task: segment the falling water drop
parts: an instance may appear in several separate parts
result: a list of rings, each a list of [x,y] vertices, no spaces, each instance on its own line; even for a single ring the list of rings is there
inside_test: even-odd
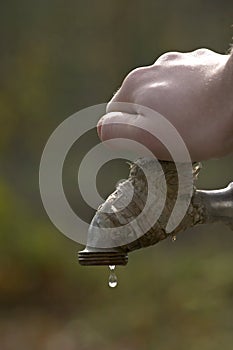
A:
[[[115,273],[115,265],[109,265],[110,273],[109,279],[108,283],[109,287],[113,288],[117,286],[117,277]]]

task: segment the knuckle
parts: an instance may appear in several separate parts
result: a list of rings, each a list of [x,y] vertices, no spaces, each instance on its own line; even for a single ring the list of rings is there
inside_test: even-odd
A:
[[[197,55],[201,55],[213,53],[211,52],[214,52],[206,48],[199,48],[193,51],[193,53]]]
[[[133,70],[128,74],[124,80],[122,85],[126,85],[131,84],[129,85],[136,84],[140,81],[142,77],[144,72],[144,68],[142,67],[138,67],[140,68],[137,68]]]
[[[133,100],[133,97],[136,90],[143,84],[142,81],[143,81],[142,77],[144,76],[143,69],[144,68],[136,68],[127,75],[123,81],[122,85],[119,89],[115,94],[110,102],[130,101]]]
[[[178,52],[168,52],[164,54],[159,57],[156,62],[159,61],[164,62],[173,61],[179,59],[181,57],[182,53]]]
[[[205,53],[207,49],[203,48],[199,48],[195,50],[192,52],[200,54]]]

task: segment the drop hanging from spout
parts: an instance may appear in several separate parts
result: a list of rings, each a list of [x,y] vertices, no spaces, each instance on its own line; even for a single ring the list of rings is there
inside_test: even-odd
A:
[[[109,265],[110,273],[109,277],[108,284],[110,288],[114,288],[116,287],[118,283],[117,278],[115,271],[116,266],[114,265]]]

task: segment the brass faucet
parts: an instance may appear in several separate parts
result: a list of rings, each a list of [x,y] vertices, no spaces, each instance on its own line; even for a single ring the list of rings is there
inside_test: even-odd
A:
[[[146,158],[141,158],[131,165],[129,178],[119,185],[116,189],[98,209],[92,221],[88,232],[86,248],[78,254],[80,265],[126,265],[128,261],[128,253],[134,250],[146,247],[153,245],[170,236],[176,238],[177,234],[195,225],[221,222],[227,225],[233,230],[233,181],[226,188],[215,190],[199,190],[193,185],[190,202],[185,215],[177,227],[171,232],[166,232],[166,226],[177,198],[178,182],[177,169],[174,162],[162,161],[159,162],[162,168],[166,181],[166,199],[165,204],[160,216],[152,226],[148,226],[146,230],[144,223],[147,219],[146,215],[136,227],[130,224],[142,211],[147,199],[148,193],[148,185],[144,170],[149,171],[149,175],[155,188],[159,189],[161,193],[165,190],[161,182],[161,177],[158,173],[157,160]],[[121,210],[118,208],[122,205],[121,198],[123,194],[127,196],[127,192],[133,187],[133,195],[129,204]],[[122,244],[122,238],[117,234],[113,234],[106,236],[108,229],[114,228],[117,233],[117,227],[122,227],[129,223],[122,232],[126,242]],[[199,163],[192,163],[192,172],[193,180],[196,180],[201,167]],[[110,242],[109,247],[102,244],[106,241]],[[154,196],[154,204],[160,199]],[[182,186],[186,187],[185,180]],[[113,207],[119,210],[110,210]],[[186,200],[185,195],[183,200]]]

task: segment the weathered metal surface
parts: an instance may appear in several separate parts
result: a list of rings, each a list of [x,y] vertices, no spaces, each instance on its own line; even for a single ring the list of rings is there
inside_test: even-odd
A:
[[[126,181],[120,184],[113,194],[110,195],[101,207],[97,211],[90,227],[88,234],[88,245],[86,249],[79,253],[79,260],[82,265],[125,265],[127,262],[127,253],[137,249],[150,246],[155,244],[171,235],[175,236],[179,233],[195,225],[200,224],[218,222],[223,222],[233,229],[233,182],[226,188],[219,190],[206,191],[202,190],[198,190],[193,186],[192,197],[185,216],[177,227],[170,233],[166,233],[166,226],[177,198],[178,184],[178,178],[175,163],[172,162],[160,161],[164,175],[158,168],[155,160],[144,158],[137,161],[131,165],[129,177]],[[148,197],[148,184],[143,170],[149,171],[150,180],[153,184],[154,198],[150,206],[148,214],[150,216],[157,203],[166,190],[166,201],[159,219],[151,226],[146,225],[148,217],[143,215],[136,228],[130,224],[126,226],[142,212]],[[114,228],[121,227],[121,235],[124,236],[127,243],[117,245],[118,239],[120,243],[123,239],[116,234],[109,237],[95,235],[95,227],[104,228]],[[125,209],[123,203],[127,197],[127,192],[133,187],[133,198]],[[200,168],[200,164],[194,162],[193,167],[193,180],[197,178]],[[113,248],[109,248],[100,249],[101,244],[105,239],[112,241]],[[188,187],[189,179],[187,175],[187,181],[184,177],[182,184],[183,188]],[[165,174],[166,187],[162,179]],[[184,195],[183,201],[188,200]],[[145,226],[149,228],[145,232]]]

